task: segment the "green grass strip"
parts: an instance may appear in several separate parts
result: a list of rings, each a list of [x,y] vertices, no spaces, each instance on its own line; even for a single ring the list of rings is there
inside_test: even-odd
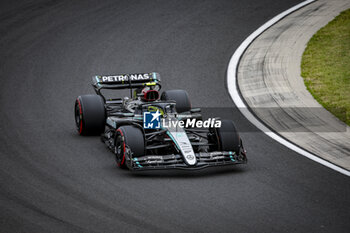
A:
[[[350,8],[349,10],[344,11],[315,34],[308,43],[302,58],[301,68],[302,72],[301,75],[304,79],[304,83],[309,91],[318,102],[325,108],[348,125],[350,125],[350,119],[349,115],[350,111]]]

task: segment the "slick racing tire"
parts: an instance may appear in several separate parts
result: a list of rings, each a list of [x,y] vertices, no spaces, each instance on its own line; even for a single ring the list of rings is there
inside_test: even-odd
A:
[[[218,146],[218,150],[221,151],[233,151],[238,155],[239,155],[241,146],[241,140],[235,126],[233,121],[229,120],[221,120],[222,123],[220,128],[218,128],[214,129],[215,133],[215,139]]]
[[[104,132],[106,117],[106,113],[105,108],[104,101],[102,97],[98,95],[82,95],[77,98],[75,104],[75,120],[78,131],[80,135],[98,135]]]
[[[117,165],[122,168],[127,168],[127,162],[130,162],[131,157],[139,157],[145,155],[145,137],[143,132],[141,128],[131,125],[125,125],[120,127],[116,130],[115,139],[115,151]]]
[[[162,93],[161,100],[174,100],[176,103],[176,109],[178,113],[187,112],[185,111],[190,111],[191,107],[191,103],[187,92],[184,90],[167,90],[169,91],[165,91]]]

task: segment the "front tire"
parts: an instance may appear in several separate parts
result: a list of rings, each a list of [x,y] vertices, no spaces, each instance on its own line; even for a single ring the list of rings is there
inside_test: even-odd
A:
[[[217,146],[217,150],[222,151],[233,151],[239,156],[242,145],[240,137],[237,131],[233,121],[229,120],[221,120],[221,127],[212,129],[213,131],[214,141],[216,142]]]
[[[143,131],[139,127],[131,125],[120,126],[116,131],[115,138],[115,146],[114,153],[115,151],[117,165],[122,168],[127,168],[127,164],[131,162],[130,160],[134,157],[139,157],[145,155],[145,137]]]
[[[191,103],[188,94],[185,90],[167,90],[169,91],[165,91],[162,93],[161,100],[174,100],[176,103],[176,109],[178,113],[186,112],[191,110]]]

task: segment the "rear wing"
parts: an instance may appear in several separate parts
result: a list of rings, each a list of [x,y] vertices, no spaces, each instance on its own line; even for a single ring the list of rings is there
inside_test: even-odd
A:
[[[150,73],[142,73],[132,74],[110,75],[97,75],[93,77],[92,78],[92,84],[95,89],[95,90],[99,95],[101,89],[129,89],[142,87],[151,82],[160,85],[160,76],[157,72],[154,72]]]

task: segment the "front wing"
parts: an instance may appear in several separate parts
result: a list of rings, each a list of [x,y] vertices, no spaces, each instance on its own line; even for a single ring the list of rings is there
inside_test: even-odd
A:
[[[172,169],[190,169],[194,170],[214,166],[218,166],[239,164],[243,164],[247,163],[247,158],[244,150],[241,150],[238,156],[235,152],[228,151],[204,152],[194,153],[198,162],[194,165],[189,165],[184,162],[182,155],[178,154],[166,155],[148,155],[140,157],[130,158],[126,158],[126,162],[128,166],[131,170],[149,170]]]

